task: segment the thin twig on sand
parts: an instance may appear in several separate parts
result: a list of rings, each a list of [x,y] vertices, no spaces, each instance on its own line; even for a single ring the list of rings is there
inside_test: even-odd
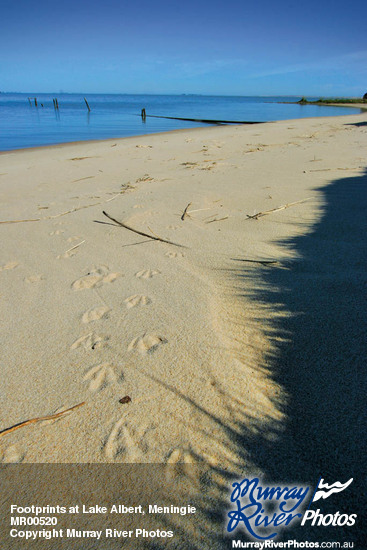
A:
[[[112,221],[116,223],[118,225],[137,234],[148,238],[154,240],[162,242],[179,247],[186,248],[188,248],[186,246],[161,238],[157,236],[153,236],[135,229],[115,219],[108,214],[104,211],[103,210],[103,214]]]
[[[189,207],[191,206],[192,202],[189,202],[185,209],[184,209],[183,213],[181,217],[181,219],[183,222],[185,218],[188,214],[187,212]]]
[[[55,414],[42,417],[35,418],[24,421],[5,429],[0,432],[0,438],[7,434],[12,432],[25,426],[31,424],[41,421],[51,420],[62,416],[67,413],[80,407],[86,403],[82,402],[74,406],[65,410]]]
[[[311,199],[312,198],[307,198],[302,200],[291,203],[286,204],[276,208],[262,212],[259,212],[253,215],[248,215],[247,213],[247,219],[258,219],[258,218],[278,211],[283,210],[295,205],[300,204],[307,201]]]
[[[43,218],[38,218],[36,219],[30,219],[18,220],[0,221],[0,224],[12,224],[17,223],[30,222],[41,221],[42,219]]]
[[[207,221],[204,223],[208,224],[210,223],[222,221],[228,219],[228,216],[226,216],[222,218],[216,218],[212,220]]]
[[[77,207],[67,211],[58,214],[45,217],[41,218],[32,219],[16,220],[0,221],[0,224],[11,224],[15,223],[32,222],[39,221],[50,220],[64,216],[68,214],[76,212],[80,210],[101,204],[101,202],[97,202],[99,203],[95,203],[83,206]]]
[[[84,240],[79,243],[75,245],[66,251],[65,254],[66,254],[73,250],[77,248],[86,241]]]
[[[191,209],[188,213],[189,215],[195,212],[204,211],[210,210],[212,208],[210,207],[206,207],[208,208],[204,208],[192,210]]]
[[[122,191],[118,193],[113,197],[104,201],[102,201],[73,208],[73,209],[54,215],[44,217],[40,218],[32,219],[12,220],[0,221],[0,224],[11,224],[18,223],[31,222],[51,220],[73,213],[78,211],[84,209],[99,205],[105,202],[109,202],[113,200],[118,196],[126,192],[130,187],[128,187]]]

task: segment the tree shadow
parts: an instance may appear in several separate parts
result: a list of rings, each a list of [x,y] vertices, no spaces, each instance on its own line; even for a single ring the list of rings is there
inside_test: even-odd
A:
[[[323,200],[323,210],[320,220],[310,231],[275,244],[295,253],[296,258],[256,268],[241,261],[225,274],[243,309],[253,302],[259,311],[256,321],[265,331],[270,344],[269,352],[257,366],[248,360],[249,342],[236,353],[240,368],[237,383],[241,385],[241,373],[246,378],[253,377],[256,394],[256,373],[262,373],[265,393],[272,382],[284,390],[286,400],[269,397],[281,414],[278,421],[263,410],[253,411],[246,396],[241,401],[224,390],[221,395],[233,412],[232,422],[225,422],[162,381],[157,381],[175,394],[177,398],[189,401],[192,407],[215,422],[218,430],[206,435],[215,446],[224,433],[230,450],[238,457],[231,467],[207,465],[200,456],[195,456],[196,470],[191,477],[211,477],[210,483],[198,492],[198,532],[190,541],[190,548],[229,548],[232,539],[249,541],[245,528],[226,535],[231,484],[234,480],[264,474],[263,485],[310,486],[310,496],[322,477],[328,485],[353,479],[353,483],[344,491],[310,505],[313,510],[320,509],[321,514],[357,514],[356,526],[312,524],[289,526],[277,536],[276,541],[289,540],[319,542],[333,541],[356,544],[355,548],[364,548],[367,532],[363,522],[366,506],[365,468],[367,415],[366,402],[367,378],[365,369],[367,312],[366,307],[367,269],[366,219],[367,205],[367,171],[360,176],[339,179],[318,190]],[[241,327],[244,343],[251,321],[246,312],[243,317],[233,318],[231,322]],[[188,534],[176,525],[182,542]],[[216,473],[221,481],[213,484]],[[153,548],[164,548],[158,542]],[[270,309],[271,322],[266,318]],[[262,421],[255,422],[257,413]]]
[[[353,123],[349,123],[345,125],[351,126],[362,127],[367,126],[367,121],[361,121],[363,122]],[[366,111],[361,111],[364,112]]]
[[[268,365],[273,377],[286,391],[288,398],[284,411],[287,418],[284,432],[274,441],[270,442],[263,438],[244,438],[243,444],[248,447],[255,462],[267,475],[269,479],[278,482],[296,482],[315,487],[320,477],[330,484],[338,481],[344,483],[353,477],[354,481],[345,491],[313,504],[312,509],[320,509],[321,514],[358,514],[357,525],[353,527],[302,527],[286,531],[286,538],[297,537],[301,540],[322,540],[365,541],[367,530],[362,519],[366,509],[365,460],[367,450],[366,427],[367,412],[366,403],[367,384],[366,361],[367,352],[366,345],[367,310],[366,305],[367,271],[366,219],[367,205],[367,171],[363,175],[336,180],[326,187],[319,190],[324,199],[323,216],[310,233],[277,243],[296,252],[299,259],[287,261],[283,266],[287,269],[265,268],[259,273],[263,284],[248,298],[268,304],[275,310],[281,309],[291,315],[278,317],[275,328],[278,335],[285,337],[289,341],[278,344],[278,354],[269,358]],[[240,278],[249,276],[245,271],[237,274]]]

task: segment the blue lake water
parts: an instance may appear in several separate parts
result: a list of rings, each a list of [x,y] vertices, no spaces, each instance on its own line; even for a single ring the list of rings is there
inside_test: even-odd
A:
[[[187,128],[192,128],[207,125],[200,123],[147,117],[144,123],[140,117],[141,109],[145,107],[147,115],[239,121],[269,121],[321,116],[333,116],[360,113],[359,109],[353,108],[289,104],[280,103],[286,101],[296,101],[300,98],[288,97],[245,97],[182,95],[152,95],[88,94],[87,98],[91,112],[86,107],[83,94],[20,94],[0,93],[0,151],[77,141],[93,140],[133,136]],[[53,97],[58,98],[59,110],[54,110]],[[34,106],[34,101],[29,102],[28,97],[37,97],[38,108]]]

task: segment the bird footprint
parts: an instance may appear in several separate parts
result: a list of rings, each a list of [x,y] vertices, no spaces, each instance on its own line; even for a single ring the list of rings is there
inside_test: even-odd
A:
[[[144,295],[142,295],[136,294],[138,295],[133,295],[123,301],[125,302],[127,308],[131,308],[136,307],[140,305],[146,305],[150,303],[152,303],[151,302],[150,298]]]
[[[83,381],[89,381],[89,390],[94,393],[95,392],[100,391],[105,387],[116,382],[117,378],[114,367],[107,363],[103,363],[99,365],[94,367],[93,367],[88,371],[84,377]]]
[[[136,350],[143,354],[149,353],[153,353],[162,344],[168,343],[166,339],[158,335],[154,334],[145,334],[141,336],[136,338],[129,344],[128,349],[129,351]]]

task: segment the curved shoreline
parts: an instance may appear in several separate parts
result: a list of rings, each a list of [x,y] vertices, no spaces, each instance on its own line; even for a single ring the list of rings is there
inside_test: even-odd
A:
[[[6,154],[12,154],[20,152],[26,152],[37,151],[43,149],[49,150],[78,145],[87,144],[107,143],[112,141],[131,140],[143,138],[148,138],[151,136],[167,136],[172,134],[190,132],[205,131],[211,128],[218,128],[218,129],[230,127],[242,127],[234,124],[226,124],[218,125],[214,124],[197,127],[177,129],[145,134],[139,134],[131,136],[117,137],[115,138],[111,137],[103,139],[95,139],[56,143],[5,150],[0,150],[0,156]],[[349,114],[312,117],[293,118],[287,119],[281,119],[273,121],[266,121],[255,124],[259,125],[275,124],[285,122],[290,123],[305,120],[328,120],[335,117],[336,118],[354,116],[358,116],[362,113],[355,113],[351,115]],[[353,107],[357,109],[361,108],[346,104],[341,107]],[[341,105],[331,105],[337,108]],[[363,112],[367,110],[367,108],[364,108]]]

